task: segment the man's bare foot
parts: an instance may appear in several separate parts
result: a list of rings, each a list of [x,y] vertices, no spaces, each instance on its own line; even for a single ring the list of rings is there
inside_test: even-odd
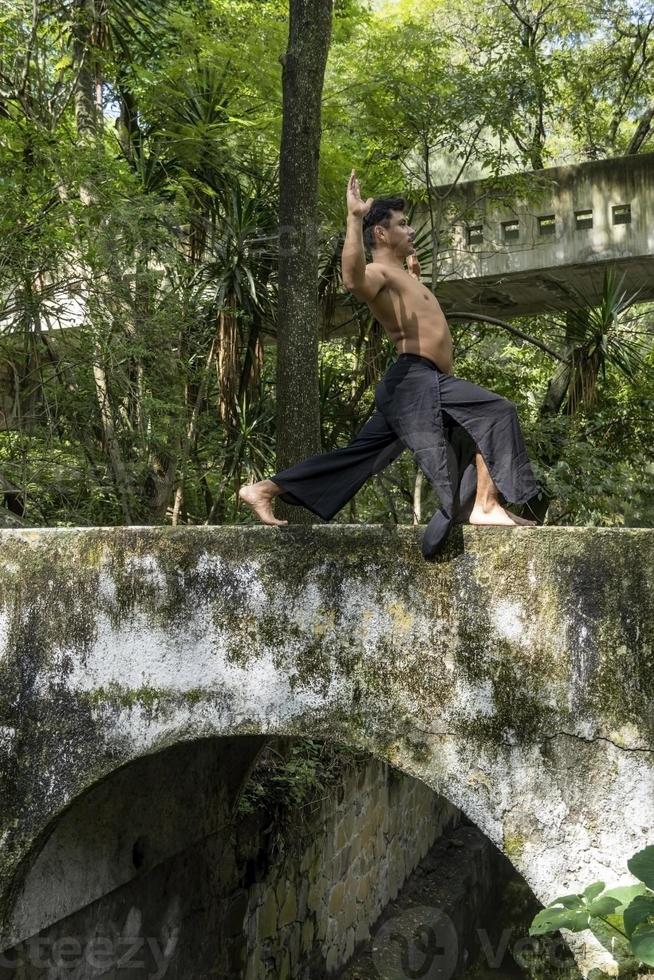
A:
[[[263,480],[255,484],[242,486],[239,490],[239,497],[254,513],[262,523],[269,525],[286,525],[289,521],[276,519],[272,509],[272,500],[283,491],[277,484],[269,480]]]
[[[498,502],[485,510],[481,505],[475,505],[469,516],[468,523],[476,525],[495,526],[536,526],[536,521],[523,518],[514,514],[502,507]]]

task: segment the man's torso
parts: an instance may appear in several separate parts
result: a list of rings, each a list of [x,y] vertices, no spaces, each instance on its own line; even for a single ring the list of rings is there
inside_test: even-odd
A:
[[[427,287],[404,270],[382,265],[386,282],[384,287],[368,305],[376,318],[382,325],[395,345],[398,353],[413,353],[429,358],[444,372],[452,373],[452,339],[446,319],[437,300]]]

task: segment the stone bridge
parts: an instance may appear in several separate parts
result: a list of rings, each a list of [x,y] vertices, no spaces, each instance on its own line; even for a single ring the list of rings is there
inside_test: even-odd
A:
[[[108,777],[150,760],[154,768],[142,783],[168,785],[183,776],[203,794],[207,772],[222,773],[221,793],[233,800],[267,735],[298,735],[335,740],[360,748],[424,782],[465,813],[507,856],[543,903],[599,878],[609,883],[630,881],[625,861],[654,837],[654,529],[459,529],[436,564],[425,563],[419,554],[419,528],[332,525],[305,527],[136,528],[3,531],[0,559],[0,756],[2,857],[0,887],[4,949],[119,885],[128,873],[118,853],[102,854],[98,836],[84,833],[84,822],[60,834],[72,805],[92,799],[97,813],[110,803],[100,795]],[[613,956],[588,932],[572,939],[584,976],[616,975]],[[168,761],[182,745],[184,774]],[[65,863],[59,882],[51,877],[58,860]],[[145,790],[139,807],[152,806]],[[220,746],[209,759],[207,745]]]

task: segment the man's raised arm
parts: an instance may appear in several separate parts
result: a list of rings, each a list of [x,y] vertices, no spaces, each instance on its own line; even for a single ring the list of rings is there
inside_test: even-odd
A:
[[[368,301],[374,298],[384,285],[385,279],[381,270],[370,268],[366,263],[363,239],[363,220],[373,202],[373,197],[364,202],[361,198],[358,181],[354,169],[348,181],[347,198],[348,212],[346,236],[342,251],[342,277],[344,286],[359,298]]]

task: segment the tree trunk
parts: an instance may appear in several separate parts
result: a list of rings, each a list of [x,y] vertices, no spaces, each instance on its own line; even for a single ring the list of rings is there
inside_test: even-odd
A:
[[[102,125],[101,94],[98,85],[97,60],[91,43],[96,11],[93,0],[74,0],[72,32],[73,66],[75,72],[74,103],[77,135],[81,144],[98,144]],[[98,338],[94,331],[93,343],[94,351],[92,370],[95,390],[102,430],[103,443],[120,502],[125,524],[134,524],[135,495],[128,467],[125,462],[119,436],[116,430],[105,356]],[[80,182],[79,197],[82,204],[88,206],[97,202],[98,194],[91,175]],[[60,187],[60,196],[65,197],[68,189]],[[100,227],[97,235],[106,237],[106,231]]]
[[[423,475],[422,471],[418,469],[415,478],[413,500],[413,524],[416,525],[420,524],[422,520],[422,497]]]
[[[245,351],[243,364],[238,385],[238,395],[239,401],[250,393],[260,383],[264,362],[264,350],[262,338],[262,319],[256,312],[253,316],[248,335],[247,345]]]
[[[222,425],[232,426],[235,422],[236,412],[235,404],[237,395],[240,367],[240,357],[238,341],[238,331],[236,319],[236,299],[232,296],[227,296],[225,307],[218,314],[219,325],[218,330],[218,354],[216,366],[217,370],[218,392],[218,414]]]
[[[544,417],[557,415],[561,410],[568,396],[573,379],[574,372],[575,350],[576,346],[575,341],[576,333],[574,319],[570,314],[566,314],[565,338],[562,353],[558,358],[559,362],[553,376],[549,381],[544,400],[540,407],[540,415]]]
[[[75,74],[74,102],[77,133],[83,139],[87,137],[95,138],[98,127],[98,117],[95,87],[95,76],[90,38],[94,17],[92,0],[75,0],[73,7],[72,39],[73,43],[73,67]]]
[[[132,505],[133,494],[129,474],[124,462],[117,434],[115,430],[112,410],[109,398],[109,389],[107,377],[102,360],[102,355],[96,343],[95,360],[93,367],[93,375],[102,424],[105,448],[118,493],[125,524],[133,524]]]
[[[283,116],[280,156],[280,211],[278,330],[277,353],[277,429],[276,440],[277,468],[282,469],[320,450],[319,382],[318,377],[318,246],[317,223],[318,173],[321,127],[321,101],[324,76],[330,41],[333,0],[290,0],[290,20],[287,52],[282,56]],[[310,523],[316,520],[310,512],[278,502],[279,513],[293,522]]]
[[[75,0],[73,7],[72,45],[73,49],[73,69],[75,73],[74,102],[77,134],[82,144],[88,144],[97,140],[101,124],[102,114],[97,101],[95,55],[90,41],[94,20],[93,0]],[[87,205],[94,203],[98,196],[93,178],[88,174],[80,183],[79,196],[82,204]]]
[[[627,155],[637,154],[641,147],[648,137],[654,122],[654,102],[653,100],[638,120],[638,125],[626,150]]]
[[[559,413],[568,395],[569,390],[572,377],[572,370],[569,363],[563,363],[558,366],[555,373],[548,383],[546,393],[540,409],[541,416],[554,416]]]
[[[553,417],[560,413],[569,395],[574,376],[574,345],[571,320],[567,317],[565,343],[563,356],[548,384],[544,398],[540,408],[539,413],[542,418]],[[540,522],[544,522],[552,499],[544,490],[539,500],[532,503],[524,510],[524,516],[533,517]],[[552,446],[548,454],[544,457],[543,462],[550,467],[554,466],[561,457],[565,448],[565,438]]]

